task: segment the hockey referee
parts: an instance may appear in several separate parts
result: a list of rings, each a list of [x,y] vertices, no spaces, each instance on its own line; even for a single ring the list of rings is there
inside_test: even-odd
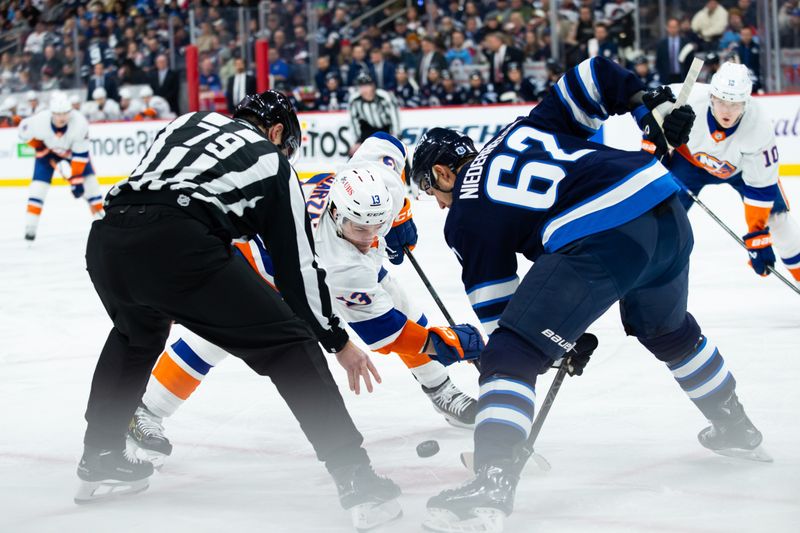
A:
[[[129,178],[112,188],[106,199],[107,217],[92,224],[86,251],[88,273],[113,323],[95,370],[86,415],[88,425],[78,475],[84,482],[75,499],[79,503],[146,489],[153,467],[124,453],[126,428],[144,391],[153,366],[165,345],[173,320],[238,357],[259,374],[270,378],[292,411],[309,441],[336,481],[345,506],[359,505],[358,495],[380,493],[386,501],[397,497],[400,488],[373,472],[360,435],[351,420],[317,341],[348,370],[351,387],[358,392],[360,378],[372,389],[369,373],[381,381],[369,358],[349,340],[332,309],[324,271],[317,266],[311,231],[300,183],[288,159],[299,152],[301,133],[295,110],[282,94],[269,91],[242,99],[231,118],[210,111],[182,115],[162,129]],[[262,236],[272,256],[278,293],[232,251],[231,239]],[[203,373],[199,361],[192,370]]]
[[[377,132],[384,132],[397,137],[400,129],[398,104],[393,94],[381,89],[377,89],[373,78],[366,72],[362,71],[356,79],[359,94],[349,100],[348,108],[353,129],[353,133],[356,143],[351,151],[351,155],[364,140]]]

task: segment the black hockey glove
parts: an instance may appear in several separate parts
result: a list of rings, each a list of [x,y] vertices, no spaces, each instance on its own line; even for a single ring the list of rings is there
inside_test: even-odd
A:
[[[566,365],[567,373],[571,376],[578,376],[582,375],[584,369],[594,351],[598,345],[598,340],[596,336],[590,333],[584,333],[579,337],[574,346],[567,354],[562,364]]]
[[[665,86],[646,92],[642,96],[642,104],[632,111],[643,134],[642,148],[660,159],[668,153],[670,145],[676,147],[686,143],[694,121],[695,116],[690,106],[683,106],[678,109],[672,109],[675,98],[669,87]],[[664,118],[662,126],[659,126],[654,114],[654,110]]]

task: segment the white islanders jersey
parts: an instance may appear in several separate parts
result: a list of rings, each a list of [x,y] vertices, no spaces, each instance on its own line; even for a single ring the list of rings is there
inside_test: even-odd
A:
[[[20,124],[18,134],[21,140],[28,142],[34,139],[42,141],[47,148],[60,157],[70,159],[73,153],[87,155],[90,150],[89,131],[89,124],[85,117],[75,110],[70,111],[69,119],[66,126],[66,130],[62,133],[56,132],[52,124],[52,113],[48,110],[37,113],[33,116],[23,120]]]

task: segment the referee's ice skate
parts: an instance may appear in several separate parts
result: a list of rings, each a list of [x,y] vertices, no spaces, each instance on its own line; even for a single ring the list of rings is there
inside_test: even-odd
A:
[[[149,487],[148,479],[153,473],[153,465],[149,462],[132,457],[124,450],[104,450],[86,446],[77,470],[78,477],[83,481],[74,499],[76,504],[84,504],[137,493],[145,490]]]
[[[397,499],[401,493],[401,489],[390,479],[377,475],[370,465],[359,464],[336,469],[331,473],[336,484],[341,506],[345,509],[350,511],[352,522],[357,531],[368,531],[380,525],[398,518],[402,515],[402,510]]]
[[[153,463],[154,468],[159,469],[163,466],[166,457],[172,453],[172,445],[164,434],[163,419],[150,411],[145,406],[141,405],[136,410],[129,426],[127,437],[127,442],[141,452],[147,460]]]

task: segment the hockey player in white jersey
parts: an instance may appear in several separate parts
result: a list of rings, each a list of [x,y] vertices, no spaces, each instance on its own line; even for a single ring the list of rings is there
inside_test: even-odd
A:
[[[29,190],[25,230],[25,239],[31,241],[36,238],[37,230],[45,199],[49,190],[55,168],[62,162],[68,162],[70,167],[69,176],[64,175],[71,187],[71,192],[75,198],[85,198],[93,216],[100,217],[104,213],[101,192],[89,158],[90,144],[88,136],[88,123],[85,117],[73,109],[65,93],[54,93],[51,97],[49,110],[42,111],[22,121],[19,127],[19,137],[34,148],[36,156],[32,181]]]
[[[468,428],[474,427],[477,405],[474,399],[460,391],[451,381],[445,366],[483,347],[480,335],[472,325],[427,328],[426,316],[415,309],[402,289],[381,264],[386,256],[384,237],[393,225],[395,230],[403,224],[412,224],[409,201],[405,198],[405,148],[398,140],[384,133],[378,133],[366,139],[345,167],[336,174],[319,174],[304,184],[307,209],[314,228],[315,248],[326,273],[326,279],[334,300],[340,304],[336,311],[371,349],[384,354],[397,353],[419,383],[435,409],[453,426]],[[173,448],[163,433],[162,417],[171,416],[196,388],[211,369],[227,356],[226,352],[184,329],[181,338],[166,349],[154,368],[140,407],[132,420],[129,434],[133,444],[144,450],[150,460],[160,464]],[[246,242],[236,243],[237,249],[258,273],[274,287],[271,260],[261,240],[257,238]]]
[[[688,101],[697,116],[688,143],[678,148],[667,166],[686,188],[697,195],[705,185],[725,183],[733,187],[743,199],[745,217],[748,229],[743,238],[750,256],[750,264],[757,274],[764,276],[769,274],[766,266],[774,266],[776,257],[772,247],[773,242],[784,264],[796,280],[800,282],[800,225],[789,214],[789,208],[778,178],[778,153],[772,124],[756,100],[751,98],[752,84],[745,65],[727,62],[712,77],[710,85],[696,84]],[[685,191],[680,192],[681,203],[688,209],[694,203]],[[672,89],[677,93],[678,86]]]
[[[121,112],[120,105],[114,100],[107,97],[107,93],[105,89],[101,87],[97,87],[92,93],[92,100],[84,103],[81,109],[81,111],[90,122],[103,121],[112,121],[121,119]]]

